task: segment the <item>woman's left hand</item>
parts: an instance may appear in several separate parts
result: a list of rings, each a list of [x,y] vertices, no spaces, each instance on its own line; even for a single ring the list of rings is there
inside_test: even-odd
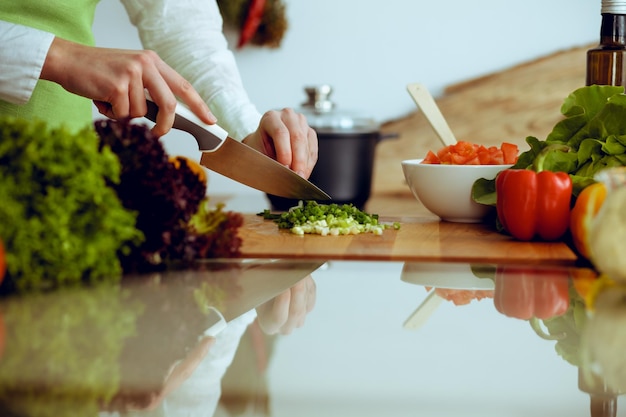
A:
[[[304,178],[309,177],[317,161],[318,155],[318,145],[317,134],[308,124],[304,115],[296,112],[292,109],[288,108],[278,111],[268,111],[262,117],[258,129],[243,140],[244,143],[256,149],[283,164]]]

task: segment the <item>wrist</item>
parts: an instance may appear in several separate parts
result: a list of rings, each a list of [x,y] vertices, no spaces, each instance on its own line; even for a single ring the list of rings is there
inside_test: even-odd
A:
[[[63,74],[68,72],[64,70],[65,62],[67,62],[67,58],[65,58],[67,49],[73,44],[71,42],[58,37],[55,37],[50,46],[41,70],[40,79],[55,82],[59,84],[63,84],[62,81]]]

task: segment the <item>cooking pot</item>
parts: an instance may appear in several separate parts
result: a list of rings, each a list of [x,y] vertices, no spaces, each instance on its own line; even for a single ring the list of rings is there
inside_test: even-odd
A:
[[[361,116],[352,112],[339,111],[330,99],[332,88],[328,85],[305,87],[307,100],[298,111],[305,115],[308,123],[316,132],[318,139],[318,161],[311,174],[309,180],[330,195],[333,203],[343,204],[350,203],[362,210],[370,196],[376,145],[383,139],[398,136],[381,134],[379,125],[373,118]],[[298,204],[298,200],[289,199],[268,194],[267,196],[274,210],[283,211]],[[329,203],[327,200],[319,203]]]

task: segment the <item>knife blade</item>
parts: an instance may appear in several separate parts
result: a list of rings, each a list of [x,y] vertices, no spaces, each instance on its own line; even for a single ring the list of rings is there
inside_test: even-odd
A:
[[[222,308],[221,312],[227,323],[232,320],[270,300],[293,286],[297,283],[323,266],[327,262],[314,260],[308,261],[302,260],[268,259],[249,260],[249,266],[245,266],[244,269],[238,277],[237,282],[240,288],[240,293],[233,299],[227,300]]]
[[[238,274],[236,280],[238,291],[235,296],[231,296],[218,309],[214,306],[208,306],[208,315],[207,320],[210,324],[204,334],[210,336],[215,336],[225,328],[230,321],[270,300],[290,288],[325,264],[325,261],[297,261],[277,259],[261,259],[257,260],[237,260],[233,261],[225,260],[225,266],[230,264]],[[229,268],[222,271],[228,274]]]
[[[188,132],[195,138],[202,153],[200,163],[209,169],[245,185],[270,194],[288,198],[304,200],[331,200],[330,196],[311,182],[301,177],[293,171],[264,154],[228,136],[228,132],[216,124],[210,125],[204,123],[182,104],[178,102],[173,128]],[[154,122],[158,111],[158,106],[147,96],[147,104],[148,110],[145,117]]]

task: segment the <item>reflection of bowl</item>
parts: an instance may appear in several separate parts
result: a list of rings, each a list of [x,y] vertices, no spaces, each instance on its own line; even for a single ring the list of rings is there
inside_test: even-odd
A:
[[[465,263],[423,263],[405,263],[402,270],[401,277],[402,281],[427,287],[434,287],[451,289],[478,290],[490,290],[494,289],[494,280],[486,278],[479,278],[472,270],[488,271],[489,266],[477,265],[472,265]]]
[[[479,178],[492,179],[501,171],[512,166],[510,165],[462,165],[440,164],[423,164],[422,159],[402,160],[402,167],[405,178],[413,194],[429,211],[438,216],[443,220],[453,222],[476,223],[482,221],[494,207],[479,204],[473,201],[471,197],[472,184]]]
[[[466,305],[475,300],[480,300],[484,298],[493,298],[494,286],[494,280],[487,278],[479,278],[479,276],[490,277],[493,273],[493,267],[488,265],[473,265],[465,263],[404,263],[401,275],[401,281],[422,286],[431,292],[410,316],[404,321],[404,327],[410,329],[417,329],[424,324],[443,300],[451,301],[456,306]]]

